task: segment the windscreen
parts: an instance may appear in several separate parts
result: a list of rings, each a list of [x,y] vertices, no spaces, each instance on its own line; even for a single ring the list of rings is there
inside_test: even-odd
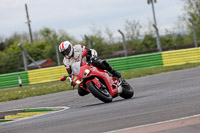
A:
[[[72,69],[73,74],[78,75],[80,71],[80,62],[77,62],[73,63],[71,67]]]

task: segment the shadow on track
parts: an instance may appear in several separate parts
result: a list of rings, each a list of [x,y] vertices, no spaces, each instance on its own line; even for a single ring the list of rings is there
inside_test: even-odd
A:
[[[92,104],[81,106],[78,108],[92,107],[96,106],[105,105],[117,103],[122,102],[133,100],[136,98],[134,97],[130,99],[116,99],[113,101],[109,103],[103,103],[103,102]]]

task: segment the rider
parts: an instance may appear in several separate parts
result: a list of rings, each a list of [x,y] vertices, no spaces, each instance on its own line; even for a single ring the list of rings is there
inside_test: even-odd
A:
[[[68,41],[65,41],[61,43],[59,47],[59,50],[64,57],[63,62],[67,71],[69,75],[72,73],[71,69],[71,65],[76,62],[81,61],[82,56],[83,57],[86,57],[87,61],[89,61],[91,60],[92,65],[93,65],[99,68],[99,69],[106,70],[111,73],[114,77],[121,78],[121,74],[112,68],[109,63],[105,60],[101,60],[97,58],[97,53],[94,49],[90,49],[84,46],[80,45],[79,44],[74,46]],[[89,93],[83,89],[82,89],[79,85],[78,90],[79,95],[83,96]],[[64,81],[66,80],[66,76],[64,76],[59,80]],[[73,86],[75,85],[73,83],[71,77],[69,77],[72,87]]]

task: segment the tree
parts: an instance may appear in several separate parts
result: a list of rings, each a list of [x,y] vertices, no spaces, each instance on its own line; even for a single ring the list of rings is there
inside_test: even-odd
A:
[[[97,52],[99,57],[100,56],[112,55],[112,51],[114,50],[111,49],[111,45],[107,45],[109,44],[105,41],[105,39],[102,35],[102,31],[99,29],[93,26],[91,27],[90,27],[92,34],[87,36],[90,38],[90,39],[92,43],[92,49],[95,49]],[[88,46],[87,40],[84,37],[83,41],[84,40],[86,46]]]
[[[153,24],[153,23],[149,18],[148,21],[148,27],[146,32],[144,33],[150,35],[154,35],[155,33],[155,31],[152,26]]]
[[[188,19],[191,19],[194,24],[195,22],[196,28],[197,39],[200,41],[200,1],[198,0],[183,0],[185,4],[184,3],[184,8],[185,12],[183,16],[182,15],[182,19],[186,21],[187,25],[191,32],[192,34],[192,27],[190,23],[189,24]]]
[[[12,44],[14,45],[10,45],[10,47],[6,49],[2,52],[0,52],[0,69],[1,67],[0,72],[1,73],[16,72],[18,68],[18,65],[21,59],[21,50],[18,46],[17,43]]]
[[[45,39],[47,39],[52,38],[54,33],[56,32],[54,31],[49,28],[46,28],[46,27],[40,30],[40,32],[41,36]]]
[[[142,27],[140,24],[141,23],[137,20],[126,20],[125,22],[125,26],[126,36],[127,40],[132,40],[130,41],[138,40],[138,39],[140,35],[140,31]]]
[[[4,42],[0,42],[0,51],[3,51],[5,48]]]
[[[59,40],[61,42],[67,40],[71,42],[77,42],[75,38],[65,31],[60,29],[60,31],[59,29],[57,33],[58,37],[57,40]]]
[[[157,27],[156,16],[155,17],[154,3],[158,2],[155,0],[147,0],[147,3],[152,5],[152,9],[154,20],[154,25],[153,25],[156,30],[156,35],[157,43],[157,47],[161,53],[162,50],[160,41],[159,32]]]
[[[16,42],[20,42],[21,40],[21,35],[17,33],[15,33],[10,37],[5,39],[5,43],[4,41],[5,47],[7,47],[8,49],[9,46],[14,44]]]
[[[175,42],[172,34],[167,34],[169,35],[162,36],[161,39],[162,45],[163,47],[167,47],[174,46]]]
[[[145,48],[142,50],[155,49],[156,47],[156,41],[155,36],[154,38],[152,34],[147,35],[149,34],[146,34],[142,42],[142,46],[143,45],[147,48]]]
[[[109,44],[113,44],[114,42],[113,34],[109,28],[107,27],[106,27],[105,31],[106,35],[107,33],[108,39]]]

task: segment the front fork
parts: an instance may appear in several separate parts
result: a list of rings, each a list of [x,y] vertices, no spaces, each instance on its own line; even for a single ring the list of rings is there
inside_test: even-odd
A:
[[[119,82],[117,86],[118,86],[118,94],[121,94],[123,90],[122,85],[122,81],[123,81],[120,77],[118,80]]]

